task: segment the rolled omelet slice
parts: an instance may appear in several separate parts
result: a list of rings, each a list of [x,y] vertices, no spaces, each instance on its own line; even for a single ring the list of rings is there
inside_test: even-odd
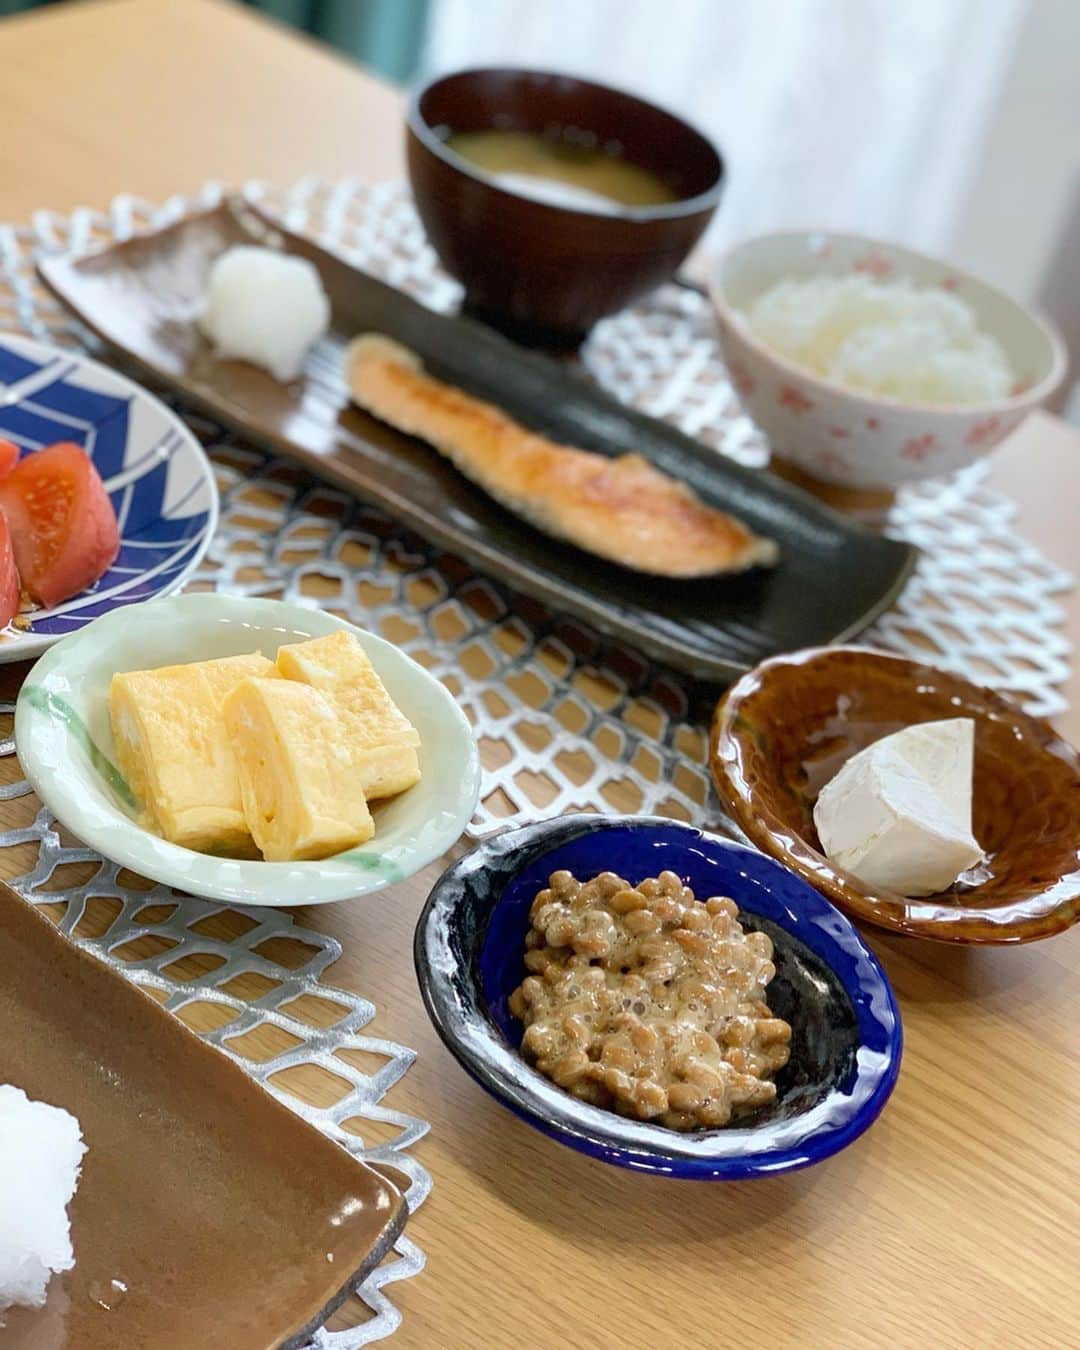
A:
[[[226,697],[223,707],[224,722],[236,756],[240,792],[247,827],[266,861],[323,859],[358,845],[374,836],[374,824],[364,796],[358,786],[346,735],[336,710],[318,689],[291,680],[259,678],[243,679]]]
[[[300,682],[320,691],[339,715],[359,788],[368,800],[400,794],[420,780],[419,753],[420,735],[392,700],[355,635],[344,629],[301,643],[282,646],[277,652],[277,669],[287,680]]]
[[[242,806],[236,761],[222,716],[222,701],[238,683],[254,675],[269,680],[279,679],[275,665],[265,657],[257,653],[156,669],[117,673],[110,682],[109,707],[118,765],[142,809],[146,823],[166,840],[200,852],[253,855],[254,848]]]

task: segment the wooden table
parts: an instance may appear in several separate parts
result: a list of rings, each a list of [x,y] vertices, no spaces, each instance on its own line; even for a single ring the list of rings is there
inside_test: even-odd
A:
[[[437,870],[431,870],[372,902],[301,912],[301,922],[339,937],[346,953],[330,977],[376,1002],[376,1031],[418,1049],[418,1061],[392,1095],[393,1104],[429,1119],[433,1131],[415,1150],[435,1178],[435,1190],[410,1230],[429,1257],[424,1274],[389,1290],[405,1319],[392,1344],[404,1347],[854,1346],[1057,1347],[1080,1344],[1080,1158],[1075,1139],[1080,1110],[1080,931],[1015,951],[955,949],[865,933],[894,982],[904,1013],[907,1045],[901,1081],[883,1117],[868,1135],[826,1165],[787,1177],[723,1187],[641,1177],[588,1161],[531,1131],[483,1094],[444,1051],[423,1014],[412,969],[410,939],[417,912]],[[400,96],[332,55],[230,6],[205,0],[115,0],[68,6],[0,23],[0,220],[23,219],[37,207],[102,206],[120,190],[156,199],[195,188],[208,178],[292,181],[304,174],[388,176],[401,173]],[[1056,562],[1080,572],[1080,437],[1053,418],[1036,417],[995,457],[995,480],[1020,501],[1024,531]],[[1080,682],[1074,673],[1063,731],[1080,741]],[[1080,596],[1066,598],[1071,635],[1080,638]],[[27,804],[4,802],[0,814],[5,826],[23,817]],[[0,857],[8,876],[24,866],[11,849]]]

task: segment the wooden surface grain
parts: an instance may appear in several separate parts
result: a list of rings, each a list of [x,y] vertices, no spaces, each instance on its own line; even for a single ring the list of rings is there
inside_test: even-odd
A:
[[[423,1274],[388,1290],[405,1317],[391,1344],[403,1347],[723,1347],[1065,1347],[1079,1344],[1080,1162],[1074,1127],[1080,1116],[1080,931],[1019,949],[961,949],[864,932],[895,984],[905,1020],[906,1052],[898,1089],[878,1124],[851,1148],[822,1166],[784,1178],[719,1187],[642,1177],[591,1162],[531,1131],[486,1096],[442,1049],[423,1013],[411,965],[411,929],[437,869],[370,900],[298,912],[300,922],[340,938],[345,952],[327,980],[364,992],[379,1009],[372,1030],[416,1048],[418,1061],[392,1093],[392,1104],[429,1119],[433,1130],[414,1150],[434,1175],[435,1189],[410,1229],[428,1256]],[[335,57],[227,5],[201,0],[105,0],[0,22],[0,220],[22,219],[38,207],[102,206],[120,190],[159,199],[215,176],[232,182],[255,175],[285,183],[307,174],[400,174],[400,96]],[[1021,528],[1058,564],[1080,571],[1080,436],[1049,417],[1034,418],[995,458],[994,476],[1019,502]],[[1074,670],[1062,730],[1080,740],[1080,685]],[[37,803],[27,798],[0,802],[3,827],[30,820]],[[1063,598],[1073,640],[1080,638],[1080,605],[1075,594]],[[26,868],[26,850],[0,852],[5,876]],[[313,1099],[332,1089],[313,1074],[293,1087]],[[0,694],[10,694],[24,671],[0,671]]]
[[[77,206],[104,207],[118,193],[132,193],[155,201],[196,190],[207,180],[292,182],[307,174],[330,178],[358,175],[376,179],[404,174],[400,95],[321,44],[299,36],[237,4],[206,0],[87,0],[0,20],[0,220],[22,220],[40,208],[67,211]]]

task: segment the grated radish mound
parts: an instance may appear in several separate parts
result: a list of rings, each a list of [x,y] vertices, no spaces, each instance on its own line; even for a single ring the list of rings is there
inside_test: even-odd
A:
[[[290,381],[298,376],[309,347],[326,333],[330,317],[330,305],[316,268],[309,261],[262,247],[238,245],[226,251],[210,268],[205,308],[197,321],[204,334],[214,343],[220,358],[246,360],[266,368],[279,381]]]
[[[78,1120],[64,1109],[28,1099],[24,1092],[10,1085],[0,1086],[0,1327],[4,1310],[14,1304],[40,1307],[45,1303],[47,1285],[53,1273],[70,1270],[75,1263],[66,1208],[74,1194],[85,1149]]]
[[[959,297],[938,288],[919,288],[907,280],[880,282],[864,276],[821,276],[779,281],[757,297],[742,317],[750,331],[772,350],[820,376],[858,390],[919,404],[959,405],[992,402],[1008,397],[1016,378],[998,341],[978,329],[975,311]]]

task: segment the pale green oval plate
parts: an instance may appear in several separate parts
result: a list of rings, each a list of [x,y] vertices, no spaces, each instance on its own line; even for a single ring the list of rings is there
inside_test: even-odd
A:
[[[481,770],[471,726],[450,693],[437,679],[393,645],[325,612],[278,601],[193,593],[110,613],[55,646],[34,665],[20,692],[15,713],[16,747],[24,772],[43,802],[72,833],[108,858],[159,882],[202,897],[275,907],[333,902],[375,892],[406,878],[441,856],[460,836],[476,808]],[[138,805],[116,766],[107,700],[112,674],[262,650],[271,659],[281,645],[327,634],[341,628],[355,632],[391,696],[420,733],[422,781],[375,811],[376,836],[365,845],[322,861],[273,863],[217,857],[175,846],[143,827],[138,820]]]

